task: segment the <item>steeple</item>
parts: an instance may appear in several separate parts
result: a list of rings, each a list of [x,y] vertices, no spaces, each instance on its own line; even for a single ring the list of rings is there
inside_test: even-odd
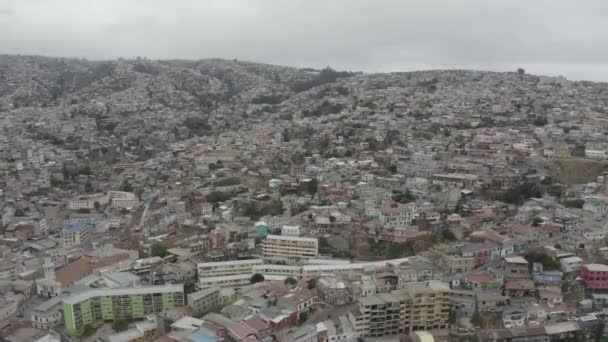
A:
[[[50,257],[46,257],[43,266],[44,273],[44,277],[45,279],[54,280],[55,278],[55,269],[54,264],[51,259]]]

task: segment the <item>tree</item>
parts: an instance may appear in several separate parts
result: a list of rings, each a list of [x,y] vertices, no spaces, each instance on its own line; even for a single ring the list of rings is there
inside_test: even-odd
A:
[[[124,331],[128,329],[128,322],[124,320],[115,320],[112,324],[112,329],[116,332],[120,332]]]
[[[121,191],[130,192],[134,191],[133,190],[133,186],[126,180],[124,180],[120,188]]]
[[[25,216],[25,212],[21,209],[19,208],[15,210],[14,215],[16,217],[21,217]]]
[[[265,278],[264,277],[262,274],[257,273],[253,275],[250,280],[250,283],[253,284],[261,282],[263,282]]]
[[[476,311],[471,318],[471,323],[476,327],[483,327],[483,319],[479,312],[477,311]]]
[[[284,282],[286,285],[290,285],[293,286],[297,285],[298,282],[297,279],[296,279],[292,277],[287,277],[289,278],[286,278]]]
[[[308,195],[314,196],[317,192],[318,186],[318,182],[316,178],[317,177],[313,178],[308,182],[307,183],[307,192],[310,194]]]
[[[536,116],[533,122],[533,125],[541,127],[541,126],[545,126],[548,122],[546,117],[544,116]]]
[[[417,199],[416,198],[409,190],[404,191],[406,192],[395,194],[397,195],[393,195],[393,199],[397,202],[403,204],[413,202]]]
[[[560,264],[549,256],[545,254],[536,252],[529,252],[523,257],[531,264],[535,263],[536,262],[540,263],[543,265],[543,269],[550,270],[556,270],[560,269]]]
[[[314,289],[316,287],[317,279],[313,278],[311,279],[309,279],[307,283],[307,288],[310,289]]]
[[[415,254],[414,251],[413,245],[409,242],[405,242],[401,243],[391,243],[388,248],[387,255],[389,259],[394,259],[398,258],[411,256]]]
[[[442,231],[442,236],[443,240],[448,241],[454,241],[456,240],[456,236],[455,235],[451,230],[447,229],[446,229]]]
[[[167,249],[162,242],[156,242],[151,245],[151,256],[153,257],[157,256],[161,257],[165,257],[167,254]]]
[[[306,312],[304,312],[300,314],[299,319],[299,323],[301,324],[305,323],[308,318],[308,313]]]
[[[517,71],[518,74],[521,75],[525,74],[525,69],[523,68],[518,68]]]
[[[573,200],[569,200],[564,203],[565,206],[569,208],[582,208],[584,204],[584,200],[580,199],[575,199]]]

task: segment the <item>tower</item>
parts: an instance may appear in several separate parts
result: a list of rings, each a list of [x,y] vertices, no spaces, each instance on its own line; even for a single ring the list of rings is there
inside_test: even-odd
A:
[[[50,257],[46,257],[43,266],[44,274],[44,278],[50,280],[55,280],[55,269],[54,264],[51,259]]]

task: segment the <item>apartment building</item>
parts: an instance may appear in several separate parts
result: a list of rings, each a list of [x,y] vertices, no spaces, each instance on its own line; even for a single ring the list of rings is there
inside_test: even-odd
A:
[[[223,276],[207,277],[199,277],[198,288],[201,289],[207,289],[216,287],[223,288],[238,288],[243,287],[250,284],[253,273],[246,273],[242,274],[236,274]]]
[[[608,290],[608,265],[600,264],[585,264],[580,269],[580,278],[583,280],[586,290]]]
[[[108,204],[108,196],[105,194],[94,194],[92,195],[78,196],[68,201],[67,208],[70,210],[88,209],[90,210],[95,208],[96,203],[102,206]]]
[[[223,304],[223,298],[220,290],[217,286],[213,288],[210,288],[201,290],[187,295],[188,305],[195,310],[202,311],[206,311],[212,308]]]
[[[121,191],[109,191],[108,194],[109,201],[112,207],[117,208],[131,208],[135,207],[140,203],[137,197],[134,193]]]
[[[417,331],[437,329],[447,329],[449,325],[450,290],[448,284],[438,281],[423,282],[406,284],[403,288],[387,293],[382,293],[359,298],[357,310],[349,311],[348,315],[358,337],[379,337],[387,335],[394,335],[408,333],[412,331]]]
[[[381,223],[384,228],[388,228],[405,227],[411,224],[414,219],[418,217],[418,209],[414,203],[410,203],[402,205],[400,204],[394,207],[390,206],[385,206],[380,209],[378,217]]]
[[[249,259],[245,260],[238,260],[214,262],[197,263],[197,268],[199,277],[206,277],[204,278],[213,277],[226,276],[230,275],[249,274],[254,273],[253,270],[255,266],[259,266],[264,264],[263,259]]]
[[[129,320],[143,318],[148,315],[185,305],[183,284],[169,285],[106,289],[92,289],[76,294],[64,299],[63,304],[64,324],[69,335],[76,336],[81,335],[87,325],[95,327],[101,325],[104,321],[121,320]]]
[[[505,278],[529,278],[530,276],[529,268],[529,264],[527,260],[520,256],[515,256],[513,257],[507,257],[503,258],[502,266],[505,271]]]
[[[31,317],[32,327],[37,329],[41,329],[48,330],[59,324],[62,316],[61,310],[62,306],[62,297],[54,297],[36,306],[31,312]]]
[[[79,245],[88,239],[90,231],[90,226],[82,223],[73,224],[63,229],[61,233],[61,240],[63,248],[68,249]]]
[[[578,272],[581,267],[583,263],[583,261],[580,257],[576,256],[569,256],[571,257],[567,257],[559,259],[561,271],[565,273],[567,273]]]
[[[276,259],[305,259],[319,256],[318,255],[318,238],[310,238],[290,236],[269,235],[263,240],[262,247],[263,255],[265,258]]]

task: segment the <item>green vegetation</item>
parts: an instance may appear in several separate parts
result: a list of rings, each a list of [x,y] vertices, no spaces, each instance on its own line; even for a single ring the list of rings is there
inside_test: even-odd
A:
[[[308,318],[308,313],[306,312],[304,312],[300,314],[299,320],[299,324],[301,324],[305,323]]]
[[[264,280],[264,276],[262,274],[256,273],[251,278],[250,283],[253,284],[257,283],[265,281]]]
[[[316,287],[317,279],[313,278],[311,279],[309,279],[307,283],[307,288],[310,289],[314,289]]]
[[[286,278],[284,282],[286,285],[290,285],[293,286],[297,285],[298,282],[297,279],[296,279],[292,277],[287,277],[289,278]]]
[[[562,183],[570,185],[575,184],[580,184],[596,180],[597,176],[601,175],[604,171],[608,171],[608,162],[595,160],[573,158],[571,159],[566,159],[552,160],[546,163],[546,167],[549,173],[553,178],[558,180]],[[579,155],[584,157],[584,146],[579,145],[579,148],[575,148],[573,152],[573,156]]]
[[[471,323],[476,327],[483,327],[483,319],[481,315],[477,310],[472,316],[471,319]]]
[[[244,215],[256,220],[262,217],[267,215],[271,216],[275,216],[283,214],[284,210],[281,200],[273,199],[266,203],[253,201],[248,203],[244,206]]]
[[[568,200],[564,202],[564,205],[569,208],[582,208],[584,204],[584,200],[580,199],[574,199],[572,200]]]
[[[112,328],[114,331],[115,332],[120,332],[124,331],[128,329],[129,322],[125,320],[115,320],[112,324]]]
[[[354,73],[341,71],[343,72],[336,71],[329,67],[321,70],[316,76],[311,79],[306,81],[302,81],[294,83],[291,87],[294,92],[300,92],[308,90],[314,87],[329,83],[334,83],[337,79],[347,77],[354,75]]]
[[[535,198],[542,197],[542,191],[540,187],[535,183],[528,182],[524,182],[516,186],[505,191],[486,192],[486,195],[495,200],[513,204],[522,204],[526,200],[531,198]]]
[[[536,116],[533,122],[532,123],[536,126],[540,126],[538,127],[544,126],[548,123],[547,118],[544,116]]]
[[[192,317],[200,319],[206,315],[210,313],[220,313],[224,306],[217,304],[219,305],[214,305],[210,307],[205,310],[197,310],[193,313]]]
[[[393,259],[412,256],[415,255],[414,245],[410,242],[403,242],[401,243],[389,243],[387,250],[387,256],[389,259]]]
[[[529,252],[523,257],[531,264],[537,262],[543,264],[543,269],[548,270],[557,270],[560,268],[560,264],[555,260],[549,256],[545,254],[536,252]]]
[[[218,191],[214,191],[207,195],[206,198],[209,203],[215,203],[227,201],[233,197],[233,195],[229,193]]]
[[[229,177],[216,181],[214,184],[214,186],[222,187],[223,186],[232,186],[241,184],[241,179],[237,177]]]
[[[191,131],[197,133],[201,133],[203,132],[211,129],[211,127],[208,123],[206,119],[199,117],[192,116],[187,118],[181,123]]]
[[[393,194],[393,198],[396,202],[404,204],[416,201],[416,197],[408,190],[405,190],[407,191],[401,193]]]
[[[150,253],[152,257],[158,256],[159,257],[165,257],[167,254],[167,249],[163,243],[161,242],[156,242],[151,245],[151,253]]]

